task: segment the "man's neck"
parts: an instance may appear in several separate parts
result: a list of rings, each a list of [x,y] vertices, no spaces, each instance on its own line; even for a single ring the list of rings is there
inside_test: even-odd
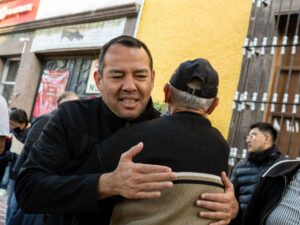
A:
[[[190,112],[203,116],[207,115],[206,114],[206,112],[202,109],[196,109],[188,108],[181,106],[171,106],[170,109],[170,114],[172,114],[180,112]]]

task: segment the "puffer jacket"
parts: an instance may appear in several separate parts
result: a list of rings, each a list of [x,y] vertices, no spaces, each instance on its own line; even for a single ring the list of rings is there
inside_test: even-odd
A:
[[[247,159],[238,163],[233,170],[232,174],[230,178],[234,186],[235,190],[236,197],[240,205],[240,213],[243,214],[243,212],[247,206],[250,200],[258,182],[261,177],[268,168],[278,161],[285,158],[278,150],[274,144],[272,147],[268,149],[261,152],[255,153],[250,153]]]

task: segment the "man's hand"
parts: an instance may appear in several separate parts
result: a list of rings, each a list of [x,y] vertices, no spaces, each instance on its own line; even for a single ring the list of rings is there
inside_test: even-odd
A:
[[[231,219],[235,218],[238,212],[239,208],[238,202],[235,197],[234,188],[228,177],[227,177],[225,172],[222,172],[221,177],[222,177],[222,181],[225,187],[225,193],[204,193],[200,196],[200,200],[195,201],[197,206],[213,211],[203,211],[199,213],[199,216],[205,218],[217,220],[216,222],[210,223],[210,225],[224,225],[229,224]]]
[[[131,148],[126,152],[122,154],[119,163],[117,167],[113,172],[104,174],[100,177],[98,185],[98,191],[100,199],[116,195],[120,195],[126,198],[131,199],[143,199],[156,198],[161,196],[161,190],[168,189],[172,187],[173,185],[172,181],[176,176],[169,167],[155,165],[136,163],[132,161],[133,157],[137,155],[143,148],[143,143],[139,143]]]

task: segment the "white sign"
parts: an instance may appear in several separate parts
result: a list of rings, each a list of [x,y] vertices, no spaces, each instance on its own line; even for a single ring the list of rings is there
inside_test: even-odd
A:
[[[6,18],[8,16],[12,15],[26,12],[31,11],[32,11],[33,5],[31,2],[30,4],[28,4],[17,6],[13,8],[9,8],[6,6],[5,6],[1,8],[0,9],[0,20],[2,20]]]
[[[98,89],[97,88],[96,84],[94,80],[94,72],[98,71],[97,70],[98,62],[97,58],[96,60],[93,60],[91,65],[90,72],[88,79],[87,85],[86,88],[86,94],[98,94],[100,93]]]
[[[138,3],[142,0],[89,0],[85,1],[79,0],[40,0],[39,8],[38,11],[36,19],[42,19],[60,16],[67,15],[76,14],[76,13],[92,11],[109,7],[121,6],[126,4],[135,3],[140,4]]]
[[[32,52],[49,50],[58,49],[81,48],[100,47],[108,41],[113,38],[123,34],[126,22],[126,17],[123,18],[104,21],[85,24],[73,25],[66,26],[46,29],[42,29],[35,32],[31,49]]]

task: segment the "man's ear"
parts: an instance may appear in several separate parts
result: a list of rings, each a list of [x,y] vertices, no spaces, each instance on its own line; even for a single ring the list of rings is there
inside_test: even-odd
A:
[[[170,92],[170,87],[168,83],[166,83],[164,87],[164,98],[165,96],[164,102],[167,103],[169,102]]]
[[[219,99],[217,96],[213,101],[210,107],[207,111],[206,113],[209,114],[211,114],[218,105],[219,103]]]
[[[102,77],[102,75],[99,71],[95,71],[93,75],[95,83],[96,83],[97,89],[101,92]]]
[[[153,70],[152,69],[151,74],[152,85],[151,89],[153,89],[154,85],[155,77],[155,71]]]

